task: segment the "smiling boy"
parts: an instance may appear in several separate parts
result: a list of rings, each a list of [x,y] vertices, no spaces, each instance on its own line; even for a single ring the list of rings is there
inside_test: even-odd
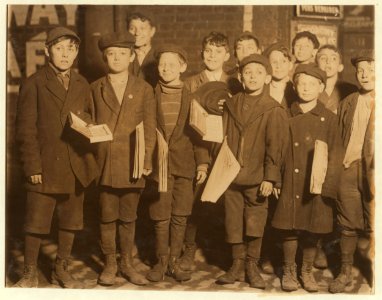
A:
[[[44,236],[50,232],[53,215],[56,209],[58,220],[58,244],[57,255],[54,269],[52,273],[52,282],[66,288],[79,288],[83,285],[73,278],[68,269],[68,265],[75,236],[75,232],[83,228],[83,212],[84,188],[94,180],[98,173],[98,168],[90,147],[77,133],[70,129],[67,120],[69,112],[73,112],[87,122],[91,123],[91,116],[88,110],[90,90],[88,83],[82,76],[71,70],[78,53],[80,39],[76,33],[64,27],[57,27],[48,32],[46,43],[45,53],[49,60],[48,64],[29,78],[21,85],[18,105],[16,126],[17,130],[17,139],[20,145],[20,157],[27,182],[26,186],[27,192],[25,226],[25,252],[24,263],[25,267],[23,277],[16,283],[15,287],[38,287],[38,279],[37,262],[41,242]]]
[[[127,20],[128,30],[135,38],[135,56],[133,62],[130,64],[129,69],[130,73],[135,76],[143,79],[147,82],[154,88],[155,88],[159,78],[155,56],[155,50],[152,46],[152,40],[156,32],[156,28],[153,19],[147,15],[138,12],[134,12],[129,15]]]
[[[226,109],[223,116],[223,121],[225,125],[228,145],[241,166],[239,173],[225,193],[224,205],[225,209],[225,218],[226,240],[231,245],[233,262],[229,271],[221,276],[216,280],[222,284],[228,284],[245,278],[244,267],[251,287],[265,289],[265,283],[259,272],[258,266],[263,234],[268,212],[268,202],[267,198],[272,192],[275,183],[280,181],[280,169],[288,138],[287,117],[284,109],[265,92],[265,85],[271,81],[272,69],[267,58],[258,54],[252,54],[243,59],[240,64],[240,72],[245,91],[237,94],[231,100],[226,102]]]

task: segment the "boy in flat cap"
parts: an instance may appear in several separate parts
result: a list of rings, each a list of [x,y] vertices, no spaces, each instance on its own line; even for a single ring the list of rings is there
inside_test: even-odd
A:
[[[138,12],[129,13],[127,21],[128,30],[135,38],[135,55],[134,59],[130,65],[129,68],[130,73],[137,77],[144,79],[147,82],[154,88],[157,84],[159,77],[157,66],[157,62],[155,58],[155,50],[152,46],[152,40],[156,32],[156,28],[152,18],[149,16]]]
[[[267,198],[272,192],[275,183],[280,181],[280,169],[288,138],[287,117],[285,110],[275,100],[271,99],[265,89],[265,85],[271,81],[272,69],[267,58],[258,54],[252,54],[243,59],[240,64],[241,79],[246,91],[239,93],[226,103],[226,109],[223,116],[223,120],[226,131],[228,145],[241,166],[239,173],[225,193],[224,203],[225,207],[225,218],[226,242],[231,243],[233,263],[229,271],[217,279],[218,283],[229,284],[239,280],[243,282],[245,276],[244,267],[251,287],[265,289],[265,282],[261,276],[257,265],[260,258],[260,253],[264,228],[266,223],[268,211],[268,202]]]
[[[19,95],[16,126],[17,132],[17,139],[20,145],[20,157],[27,181],[26,185],[27,191],[25,229],[25,256],[24,260],[25,268],[23,277],[16,283],[15,287],[38,287],[37,261],[42,237],[50,232],[52,217],[56,209],[58,218],[58,243],[57,256],[54,269],[52,273],[52,282],[67,288],[78,288],[82,285],[72,277],[68,270],[68,263],[71,253],[75,232],[83,228],[83,212],[84,190],[95,178],[98,172],[97,165],[89,144],[68,126],[67,117],[71,111],[87,122],[91,122],[91,117],[88,111],[90,90],[87,81],[77,73],[70,70],[77,56],[80,40],[76,33],[64,27],[57,27],[48,32],[46,43],[45,53],[49,61],[47,65],[25,80],[21,86]]]
[[[183,244],[187,218],[191,213],[193,202],[193,179],[196,179],[197,184],[202,184],[206,178],[209,161],[208,150],[198,146],[198,135],[189,125],[190,91],[185,88],[179,76],[187,69],[187,53],[180,47],[171,44],[164,46],[157,50],[158,66],[160,80],[155,90],[155,95],[157,103],[157,110],[158,130],[166,141],[168,145],[168,166],[167,191],[158,193],[157,197],[150,203],[149,212],[154,224],[156,239],[156,252],[158,261],[146,276],[150,281],[157,282],[163,280],[165,273],[179,281],[185,281],[191,278],[190,273],[179,269],[179,258]],[[158,176],[156,168],[154,175]],[[170,245],[170,253],[167,252]]]
[[[342,57],[338,48],[333,45],[328,44],[321,46],[316,55],[316,62],[320,69],[326,72],[327,76],[327,81],[326,86],[324,92],[320,96],[320,100],[325,106],[327,108],[337,114],[338,107],[341,101],[347,96],[357,91],[357,87],[353,84],[342,81],[339,80],[339,74],[343,71],[344,67],[342,63]]]
[[[278,200],[276,210],[272,222],[272,226],[278,229],[283,244],[284,260],[282,283],[282,289],[286,291],[293,291],[298,289],[298,282],[295,263],[297,247],[301,246],[303,254],[301,272],[301,278],[304,289],[309,292],[315,292],[319,290],[312,273],[313,263],[315,257],[317,240],[322,235],[333,231],[333,204],[336,199],[340,165],[342,155],[340,138],[338,128],[338,121],[336,115],[324,107],[322,103],[318,101],[319,95],[324,91],[326,80],[326,74],[314,64],[310,64],[302,64],[297,67],[293,78],[298,97],[297,101],[293,102],[289,111],[289,124],[290,140],[283,170],[281,195]],[[310,190],[313,159],[315,148],[315,144],[317,140],[327,143],[328,153],[328,158],[327,170],[320,195],[317,191]]]
[[[239,64],[243,59],[249,55],[254,54],[261,54],[261,50],[260,43],[257,37],[255,37],[253,33],[248,31],[245,31],[235,40],[234,45],[234,54],[237,60],[237,66],[227,73],[230,77],[228,81],[228,85],[232,95],[236,94],[243,91],[243,86],[240,80]]]
[[[272,67],[272,80],[269,86],[269,90],[270,96],[278,102],[285,108],[289,108],[291,104],[296,98],[296,94],[293,87],[293,84],[289,75],[293,67],[292,55],[287,47],[281,42],[276,42],[268,47],[264,52],[263,55],[267,57]]]
[[[138,178],[133,177],[134,162],[135,136],[136,126],[143,121],[144,133],[145,151],[143,175],[149,175],[153,169],[152,158],[156,141],[155,129],[156,125],[156,107],[153,92],[151,86],[143,80],[132,75],[128,72],[129,64],[134,60],[134,36],[129,33],[117,32],[103,35],[98,44],[109,70],[107,75],[91,84],[94,120],[98,123],[106,123],[113,134],[113,141],[99,144],[97,150],[97,161],[102,172],[99,181],[99,185],[101,216],[100,224],[101,244],[102,251],[105,256],[105,264],[103,272],[99,276],[98,282],[103,285],[114,285],[117,271],[116,251],[116,238],[118,229],[121,258],[120,265],[120,273],[132,283],[138,285],[144,285],[148,283],[144,276],[138,273],[134,267],[132,254],[135,237],[135,224],[137,217],[137,209],[141,192],[145,185],[144,177]]]
[[[362,248],[367,251],[370,237],[373,231],[374,181],[374,142],[375,98],[375,72],[374,51],[363,50],[350,60],[356,69],[356,77],[360,87],[359,91],[348,96],[340,104],[338,115],[342,141],[345,149],[345,156],[342,163],[341,181],[339,187],[339,198],[337,204],[337,219],[341,232],[340,246],[341,250],[341,272],[328,288],[331,293],[339,293],[344,291],[346,286],[352,284],[352,271],[353,259],[358,240],[363,236],[366,242]]]

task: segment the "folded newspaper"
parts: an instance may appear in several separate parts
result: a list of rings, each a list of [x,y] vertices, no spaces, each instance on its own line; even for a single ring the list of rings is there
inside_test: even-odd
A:
[[[84,136],[89,139],[90,143],[95,143],[100,142],[109,141],[113,140],[113,136],[112,133],[107,125],[108,124],[104,124],[88,126],[88,124],[80,118],[73,113],[71,111],[69,115],[69,120],[71,128],[78,132]]]
[[[134,162],[133,177],[134,179],[138,179],[142,177],[144,167],[145,149],[144,129],[143,122],[141,122],[136,126],[135,141],[135,149]]]
[[[328,147],[326,143],[316,139],[315,144],[313,160],[311,176],[310,185],[310,193],[315,194],[322,194],[322,186],[325,180],[326,175],[328,166]]]
[[[236,177],[240,170],[240,165],[233,154],[229,147],[225,138],[217,157],[210,174],[202,195],[201,198],[202,201],[211,202],[215,203],[226,190]]]
[[[208,141],[220,143],[223,141],[223,126],[222,117],[217,115],[208,114],[206,110],[199,104],[197,100],[193,99],[191,102],[190,113],[190,124],[201,136],[203,140]]]

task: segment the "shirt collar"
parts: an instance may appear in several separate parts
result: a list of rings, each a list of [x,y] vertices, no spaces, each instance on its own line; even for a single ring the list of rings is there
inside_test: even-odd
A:
[[[66,76],[70,78],[70,69],[67,70],[63,72],[59,70],[50,62],[49,61],[49,65],[53,70],[56,76],[59,74],[63,74],[61,75]]]
[[[294,101],[291,105],[290,111],[293,118],[299,114],[303,114],[303,112],[300,107],[298,103],[298,101]],[[311,111],[307,112],[317,116],[320,116],[325,107],[324,106],[318,99],[317,104]]]

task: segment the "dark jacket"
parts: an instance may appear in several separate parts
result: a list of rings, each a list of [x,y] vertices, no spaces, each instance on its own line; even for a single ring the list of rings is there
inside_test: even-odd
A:
[[[136,126],[143,121],[145,138],[145,155],[144,168],[152,169],[152,158],[156,140],[156,106],[153,93],[151,86],[141,79],[131,75],[129,77],[123,99],[120,105],[112,87],[107,77],[103,77],[92,83],[91,87],[92,93],[92,112],[94,120],[99,124],[106,123],[113,134],[113,141],[99,143],[97,150],[97,161],[102,172],[99,184],[119,188],[144,187],[144,179],[136,180],[132,178],[134,165],[135,135]]]
[[[337,192],[343,157],[343,150],[339,134],[337,116],[323,106],[318,100],[316,107],[304,114],[301,110],[297,101],[293,103],[290,110],[290,123],[289,127],[290,135],[289,149],[285,161],[285,168],[283,174],[282,188],[281,193],[272,222],[272,226],[280,229],[293,230],[304,230],[316,233],[328,233],[332,231],[333,227],[333,209],[334,201],[337,197]],[[310,193],[310,179],[311,175],[315,141],[320,140],[328,144],[328,167],[321,195],[315,195]]]
[[[91,117],[87,110],[90,100],[90,90],[89,85],[84,77],[71,70],[68,92],[58,80],[54,71],[50,66],[46,66],[30,77],[21,85],[18,103],[16,127],[17,133],[16,138],[20,145],[20,156],[25,176],[27,177],[38,174],[42,174],[42,184],[33,185],[27,182],[27,190],[45,193],[73,193],[75,189],[75,177],[85,188],[94,180],[98,173],[97,165],[89,142],[82,136],[70,128],[68,121],[69,111],[74,113],[87,122],[91,122]]]
[[[204,70],[186,79],[184,83],[187,89],[192,93],[196,92],[201,86],[208,82],[209,82],[209,80]],[[224,71],[223,72],[219,81],[226,82],[228,81],[229,77]]]
[[[191,97],[189,90],[184,87],[182,93],[181,105],[177,123],[169,140],[167,140],[169,150],[168,159],[168,174],[192,179],[195,177],[196,167],[202,164],[209,164],[210,160],[208,152],[208,149],[203,146],[204,144],[198,134],[189,124],[189,113]],[[161,89],[158,84],[155,90],[155,95],[157,103],[157,127],[166,140],[165,125],[161,102]],[[155,179],[157,176],[158,166],[154,175]]]
[[[319,100],[324,104],[326,108],[335,113],[337,113],[338,108],[342,100],[349,95],[357,91],[357,87],[353,84],[341,81],[338,81],[335,85],[334,89],[331,95],[329,96],[325,91],[320,95]]]
[[[256,185],[265,180],[275,183],[280,181],[280,169],[284,155],[285,155],[288,138],[287,116],[285,110],[274,100],[270,98],[268,94],[264,92],[254,107],[248,121],[244,124],[238,115],[244,104],[245,93],[240,93],[234,96],[231,100],[226,102],[226,109],[223,115],[223,121],[228,144],[231,150],[241,165],[241,169],[234,181],[235,184],[246,185]]]
[[[375,189],[374,184],[374,151],[375,109],[372,110],[365,136],[362,152],[362,163],[360,164],[360,178],[359,187],[361,187],[366,194],[365,196],[370,199],[374,198]],[[344,149],[348,146],[351,134],[351,128],[359,96],[359,92],[356,92],[345,98],[341,103],[338,111],[340,131]]]
[[[151,48],[147,54],[146,55],[141,65],[140,65],[136,54],[135,57],[133,61],[129,66],[129,73],[132,74],[137,77],[143,79],[147,82],[153,87],[151,88],[155,88],[159,79],[159,75],[158,70],[157,61],[155,57],[155,49]]]

